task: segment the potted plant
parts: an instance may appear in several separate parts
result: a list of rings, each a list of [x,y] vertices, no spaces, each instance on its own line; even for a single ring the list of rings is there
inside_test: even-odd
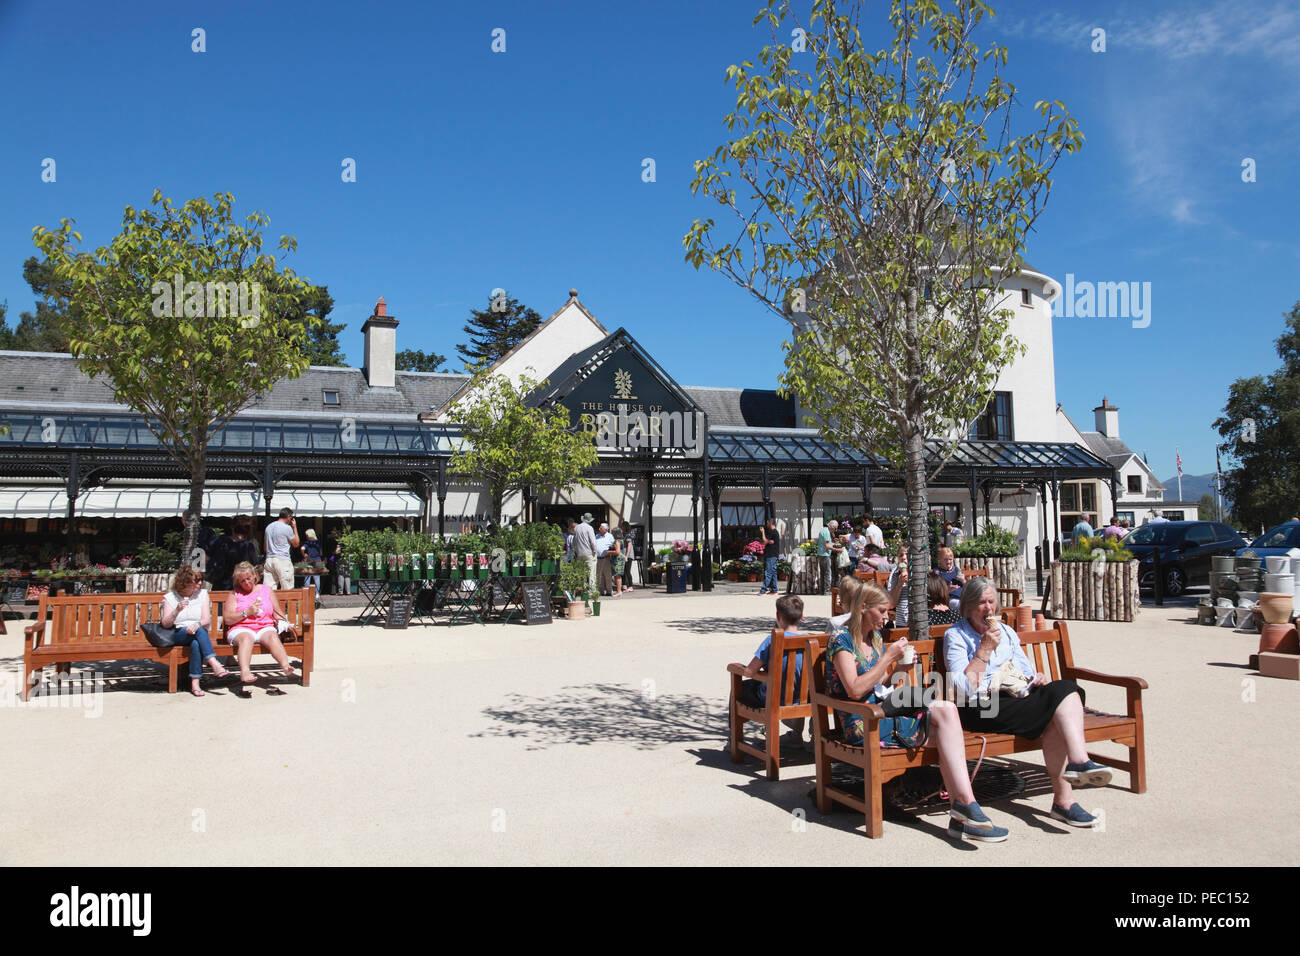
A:
[[[684,564],[689,562],[689,556],[693,549],[690,543],[682,539],[678,539],[673,541],[669,550],[672,563],[677,564]]]
[[[1060,559],[1052,563],[1051,572],[1051,606],[1053,617],[1071,619],[1133,621],[1140,608],[1137,559],[1116,540],[1107,541],[1101,538],[1086,538],[1062,551]]]
[[[777,565],[778,581],[787,581],[793,573],[793,565],[787,560],[783,558],[778,560]]]
[[[588,596],[588,571],[585,564],[577,561],[569,561],[562,564],[559,573],[559,590],[566,598],[569,616],[572,620],[584,617],[584,604]]]
[[[987,524],[981,533],[959,541],[952,547],[959,566],[966,567],[977,566],[986,567],[990,570],[995,586],[1024,591],[1024,569],[1019,540],[1014,533],[997,525]]]

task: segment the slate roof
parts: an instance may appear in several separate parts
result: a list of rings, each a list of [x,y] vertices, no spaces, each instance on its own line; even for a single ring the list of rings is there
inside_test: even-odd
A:
[[[310,367],[300,378],[279,380],[272,390],[246,409],[244,415],[264,415],[269,412],[296,417],[331,418],[351,416],[363,418],[407,418],[440,406],[467,380],[468,375],[448,373],[395,372],[395,388],[370,388],[361,369],[346,367]],[[91,411],[125,411],[129,408],[115,401],[111,387],[102,379],[89,379],[77,367],[74,359],[68,354],[0,351],[0,404],[10,407],[37,405],[43,408],[65,407]],[[323,390],[339,392],[339,405],[323,404]]]
[[[1096,431],[1081,431],[1080,433],[1090,449],[1117,469],[1131,456],[1135,454],[1122,440],[1106,436]],[[1164,491],[1166,486],[1148,469],[1148,480],[1147,487],[1149,491]]]
[[[781,398],[775,390],[689,386],[684,389],[708,417],[710,428],[742,426],[776,428],[796,428],[795,403],[793,398]]]

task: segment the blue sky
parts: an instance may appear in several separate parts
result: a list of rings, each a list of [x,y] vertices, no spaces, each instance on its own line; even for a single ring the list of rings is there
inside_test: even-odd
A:
[[[0,0],[0,301],[8,301],[11,325],[33,300],[20,274],[33,226],[73,217],[92,248],[117,234],[123,206],[144,206],[156,186],[176,200],[231,190],[240,214],[263,209],[270,217],[269,239],[292,233],[301,244],[288,264],[330,290],[350,362],[361,362],[360,325],[381,293],[400,322],[398,344],[454,355],[467,312],[500,286],[546,316],[562,305],[571,286],[606,327],[626,326],[682,384],[775,387],[787,326],[720,276],[685,264],[680,240],[694,219],[714,212],[688,192],[692,164],[727,139],[722,117],[735,105],[725,66],[756,55],[768,36],[751,24],[757,1],[632,5],[589,2],[446,4],[56,3]],[[1121,408],[1121,434],[1163,477],[1173,474],[1176,445],[1188,474],[1214,470],[1213,429],[1232,379],[1277,368],[1272,342],[1300,291],[1297,154],[1300,100],[1300,9],[1286,3],[1245,2],[1064,4],[1049,14],[1030,2],[994,3],[999,15],[982,36],[1010,47],[1009,75],[1025,103],[1060,98],[1077,118],[1087,141],[1082,152],[1060,161],[1050,202],[1025,253],[1030,263],[1060,280],[1151,282],[1152,322],[1139,330],[1126,319],[1057,318],[1055,324],[1057,398],[1083,428],[1103,395]],[[57,160],[57,182],[40,181],[45,156]],[[206,30],[207,53],[190,51],[194,27]],[[344,156],[357,162],[356,183],[339,178]],[[494,28],[506,30],[506,53],[490,51]],[[642,182],[642,159],[655,159],[656,182]],[[1255,159],[1257,181],[1242,182],[1242,160]],[[1091,51],[1096,27],[1106,29],[1106,52]]]

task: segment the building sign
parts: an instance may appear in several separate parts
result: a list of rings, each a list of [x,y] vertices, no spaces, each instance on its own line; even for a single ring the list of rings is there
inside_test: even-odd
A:
[[[632,349],[622,348],[613,353],[586,379],[559,401],[569,409],[573,419],[592,435],[598,448],[627,452],[653,452],[661,455],[701,458],[705,451],[704,415],[677,397],[672,390]]]

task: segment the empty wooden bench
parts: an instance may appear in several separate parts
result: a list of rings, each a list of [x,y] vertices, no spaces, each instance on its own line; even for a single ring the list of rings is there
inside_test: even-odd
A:
[[[73,662],[106,661],[139,659],[158,661],[167,667],[169,693],[177,692],[179,667],[188,667],[189,646],[154,648],[140,630],[140,624],[161,619],[162,593],[41,596],[35,621],[25,628],[22,682],[22,700],[28,700],[32,684],[39,681],[40,673],[47,665],[65,669]],[[315,599],[314,587],[275,592],[286,618],[299,630],[299,638],[282,639],[287,653],[301,660],[301,683],[308,687],[314,663],[314,637],[312,617]],[[211,623],[208,629],[217,656],[230,656],[236,653],[223,634],[222,614],[229,591],[211,592]],[[254,653],[267,653],[259,645]]]
[[[867,836],[875,838],[883,835],[882,785],[913,767],[938,763],[938,749],[930,746],[914,749],[880,747],[879,722],[885,715],[876,704],[835,699],[826,694],[825,646],[809,641],[804,674],[811,674],[816,776],[816,800],[819,811],[828,813],[835,801],[865,814]],[[1130,774],[1130,789],[1138,794],[1147,791],[1141,692],[1148,687],[1142,678],[1107,675],[1074,665],[1066,622],[1057,620],[1051,629],[1017,631],[1020,642],[1032,665],[1051,679],[1070,679],[1116,685],[1126,688],[1127,706],[1125,715],[1108,715],[1086,709],[1084,734],[1086,742],[1112,740],[1128,748],[1128,760],[1089,754],[1090,758]],[[986,757],[1041,750],[1041,742],[1006,734],[988,734],[984,746],[979,735],[965,733],[967,759]],[[944,675],[943,639],[911,642],[916,653],[914,666],[902,669],[909,684],[925,686],[926,674]],[[863,769],[864,783],[861,794],[832,786],[831,765],[837,761]],[[863,717],[863,746],[854,746],[843,741],[834,716],[835,709]]]

